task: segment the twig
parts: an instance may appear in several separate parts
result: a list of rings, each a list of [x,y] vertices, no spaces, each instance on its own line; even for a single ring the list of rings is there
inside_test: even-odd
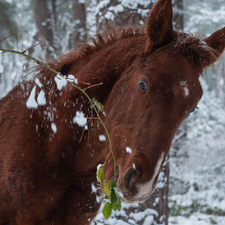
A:
[[[93,107],[91,107],[91,115],[93,118]],[[94,126],[93,120],[91,120],[91,127],[93,127],[93,124]]]
[[[101,83],[95,84],[85,88],[83,89],[86,90],[93,87],[102,85],[103,83],[102,81]]]
[[[107,156],[103,165],[104,166],[106,162],[109,157],[109,156],[111,153],[110,151]],[[116,177],[115,178],[116,180]]]
[[[46,41],[47,40],[43,41],[28,48],[21,53],[24,53],[30,49],[42,44],[46,42]]]
[[[78,83],[82,83],[86,85],[90,85],[90,83],[88,83],[78,80]]]
[[[88,83],[81,81],[78,80],[77,82],[80,83],[87,85],[90,85],[90,83]],[[67,78],[67,79],[75,82],[73,78]]]
[[[85,127],[84,127],[80,138],[78,142],[79,143],[81,143],[85,130],[86,130]],[[88,122],[89,124],[89,121]]]
[[[1,40],[0,41],[1,42],[8,38],[12,36],[17,35],[17,33],[13,33],[15,34],[12,34],[6,37]]]
[[[114,134],[110,134],[113,136],[122,137],[126,138],[126,136],[122,135]]]
[[[100,118],[96,117],[90,116],[92,117],[87,117],[87,119],[93,120],[94,119],[98,119]]]

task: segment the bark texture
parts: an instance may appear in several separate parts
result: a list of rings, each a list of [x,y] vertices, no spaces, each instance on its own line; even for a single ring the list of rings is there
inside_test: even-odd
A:
[[[56,11],[56,0],[33,0],[33,10],[36,24],[38,31],[38,33],[35,38],[38,40],[45,40],[47,41],[47,45],[43,45],[43,47],[46,52],[47,57],[52,58],[53,58],[55,53],[57,55],[58,46],[57,42],[58,42],[57,38]]]

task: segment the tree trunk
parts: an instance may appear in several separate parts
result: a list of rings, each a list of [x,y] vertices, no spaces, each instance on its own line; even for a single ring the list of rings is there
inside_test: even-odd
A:
[[[183,6],[183,0],[174,0],[173,4],[174,10],[173,20],[175,29],[178,31],[183,31],[184,27],[184,23]]]
[[[85,0],[74,0],[73,3],[73,15],[75,22],[74,38],[75,46],[80,43],[85,42],[87,41],[87,37],[86,20],[86,7]]]
[[[47,57],[52,58],[56,57],[57,56],[58,44],[57,38],[56,19],[56,5],[55,7],[56,0],[33,0],[33,10],[36,24],[38,31],[38,35],[37,33],[36,38],[39,40],[46,40],[47,44],[46,45],[42,45]]]

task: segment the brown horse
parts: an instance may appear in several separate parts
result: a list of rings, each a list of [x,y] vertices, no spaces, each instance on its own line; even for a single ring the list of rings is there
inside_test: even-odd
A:
[[[57,78],[54,73],[45,68],[40,66],[36,75],[32,80],[19,84],[4,98],[0,102],[0,224],[34,225],[61,224],[90,224],[97,213],[100,205],[93,187],[98,185],[96,178],[96,169],[99,164],[105,162],[104,169],[106,178],[115,182],[122,201],[130,204],[146,200],[151,194],[156,185],[160,169],[169,150],[173,136],[179,126],[197,104],[202,95],[202,91],[199,78],[205,68],[215,62],[221,55],[225,47],[225,28],[221,29],[202,41],[197,37],[184,33],[174,32],[172,25],[172,5],[171,0],[159,0],[151,11],[145,27],[133,27],[125,28],[118,32],[112,31],[103,35],[99,35],[89,43],[83,45],[78,51],[64,55],[54,62],[48,62],[49,66],[75,82],[82,88],[87,88],[86,82],[92,84],[104,83],[87,89],[88,95],[105,105],[106,115],[100,114],[110,134],[117,166],[116,177],[114,177],[114,167],[108,141],[104,140],[105,132],[99,121],[91,118],[96,116],[87,98],[77,89],[70,85],[66,85],[63,79]]]

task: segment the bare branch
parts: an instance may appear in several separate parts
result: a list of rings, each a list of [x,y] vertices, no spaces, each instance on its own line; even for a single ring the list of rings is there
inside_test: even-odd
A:
[[[1,42],[10,37],[16,35],[17,37],[17,33],[13,33],[15,34],[12,34],[6,37],[1,40],[0,41]]]
[[[24,53],[30,49],[42,44],[46,42],[46,41],[47,40],[43,41],[28,48],[21,53]]]

